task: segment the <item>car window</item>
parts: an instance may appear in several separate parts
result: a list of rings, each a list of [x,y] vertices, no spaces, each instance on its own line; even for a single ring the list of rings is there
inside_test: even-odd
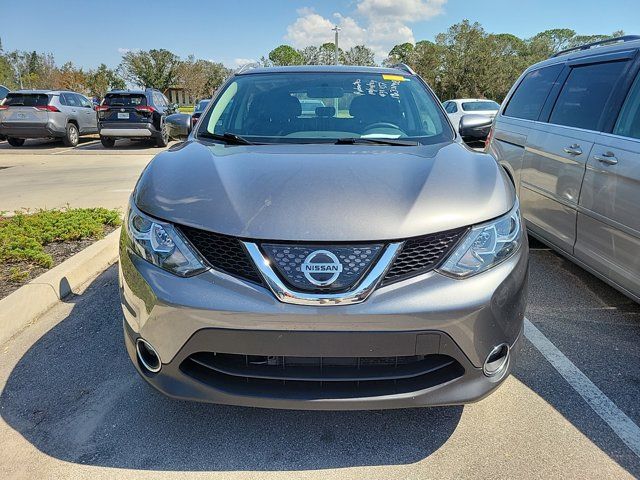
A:
[[[640,73],[636,79],[630,91],[624,104],[613,132],[614,134],[628,137],[640,139]]]
[[[451,113],[456,113],[458,112],[458,108],[456,103],[455,102],[451,102],[449,105],[449,109],[448,112]]]
[[[109,106],[114,106],[133,107],[147,104],[146,98],[144,94],[115,93],[108,93],[105,97],[103,104]]]
[[[9,93],[4,101],[4,105],[13,106],[44,106],[48,105],[49,101],[49,96],[46,94],[38,94],[16,93]]]
[[[1,85],[0,86],[0,101],[4,99],[9,92],[9,89]]]
[[[80,104],[83,108],[92,108],[92,105],[90,101],[85,97],[81,95],[77,94],[74,96],[76,96]]]
[[[592,130],[596,130],[606,103],[617,82],[620,78],[627,65],[627,61],[617,61],[573,67],[557,99],[550,116],[549,123]]]
[[[325,143],[344,138],[397,138],[414,140],[420,143],[435,143],[453,140],[454,134],[437,104],[437,100],[417,77],[366,72],[332,73],[321,72],[285,73],[276,72],[237,76],[216,99],[214,105],[200,125],[199,133],[234,133],[260,143]]]
[[[80,107],[80,102],[76,95],[71,93],[64,93],[60,95],[65,98],[66,104],[64,105],[66,105],[74,107]]]
[[[529,72],[520,83],[511,97],[505,110],[504,115],[506,116],[530,120],[537,120],[548,96],[563,67],[562,63]]]
[[[153,92],[153,98],[155,105],[159,107],[163,107],[167,105],[165,104],[161,94],[158,92]]]
[[[482,111],[497,111],[501,105],[493,101],[478,101],[474,102],[462,102],[462,109],[467,112]]]

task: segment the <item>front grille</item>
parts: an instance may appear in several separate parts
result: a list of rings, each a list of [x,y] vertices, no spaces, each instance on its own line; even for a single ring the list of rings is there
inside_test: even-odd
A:
[[[397,256],[388,272],[383,280],[383,285],[387,285],[416,275],[426,273],[437,267],[445,258],[466,232],[468,228],[462,228],[451,230],[408,239]]]
[[[186,358],[180,366],[181,372],[219,389],[258,395],[310,396],[314,398],[347,398],[357,396],[372,396],[411,392],[445,383],[463,375],[465,369],[452,357],[437,354],[412,356],[376,357],[302,357],[225,354],[210,352],[199,352]]]
[[[185,226],[178,227],[189,241],[213,268],[220,270],[232,275],[257,283],[262,283],[261,278],[240,240],[234,237],[228,236],[207,231]]]

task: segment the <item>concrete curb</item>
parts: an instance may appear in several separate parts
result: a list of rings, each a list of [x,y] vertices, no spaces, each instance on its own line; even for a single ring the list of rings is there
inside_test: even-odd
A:
[[[76,289],[95,277],[117,260],[120,227],[108,235],[15,291],[0,301],[0,344],[2,344],[31,323]]]

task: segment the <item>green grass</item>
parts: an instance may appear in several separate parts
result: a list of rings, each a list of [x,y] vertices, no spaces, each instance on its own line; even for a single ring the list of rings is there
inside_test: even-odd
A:
[[[189,114],[193,113],[194,109],[194,106],[183,106],[178,108],[179,112],[183,113],[187,113]]]
[[[40,210],[33,213],[26,211],[15,212],[15,216],[0,218],[0,264],[7,264],[21,262],[26,262],[49,269],[53,263],[52,257],[44,251],[44,246],[52,242],[69,241],[91,238],[102,238],[105,225],[116,226],[121,224],[120,213],[116,210],[110,210],[102,208],[80,209],[73,209],[67,208],[58,210]],[[17,268],[11,273],[15,280],[21,276]]]

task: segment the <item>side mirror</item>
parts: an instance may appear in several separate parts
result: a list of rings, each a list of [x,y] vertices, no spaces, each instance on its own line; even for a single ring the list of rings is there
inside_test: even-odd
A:
[[[167,130],[169,137],[175,140],[185,140],[189,135],[191,131],[191,115],[180,113],[176,113],[167,116],[165,119]]]
[[[459,132],[462,138],[465,143],[484,142],[487,138],[493,122],[493,118],[487,115],[473,114],[469,114],[461,117],[459,127]]]

